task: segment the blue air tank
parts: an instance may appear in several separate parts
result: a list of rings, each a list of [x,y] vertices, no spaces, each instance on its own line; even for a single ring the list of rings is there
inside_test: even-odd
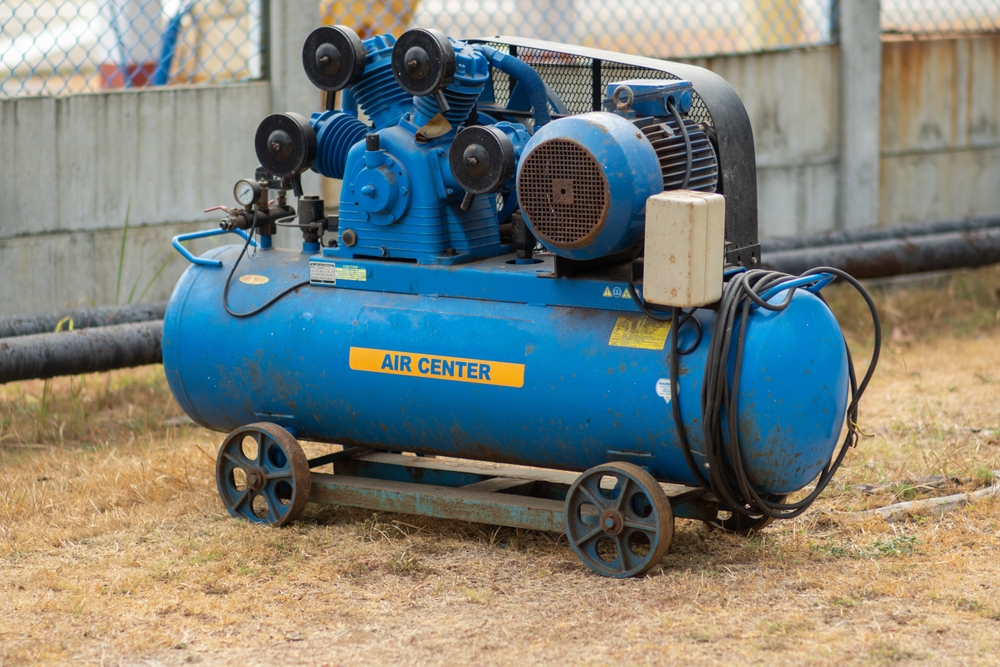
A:
[[[204,427],[225,432],[253,422],[270,421],[289,428],[300,439],[580,471],[614,459],[643,465],[659,480],[695,485],[679,444],[671,413],[668,365],[669,341],[664,347],[660,325],[623,311],[397,293],[342,287],[304,286],[256,316],[237,320],[222,310],[222,290],[239,246],[212,249],[206,256],[222,260],[224,269],[191,265],[176,286],[165,316],[162,357],[172,392],[189,416]],[[785,494],[802,488],[828,463],[842,428],[848,393],[847,360],[843,338],[835,319],[819,298],[799,290],[784,312],[754,311],[748,326],[738,405],[742,453],[750,479],[761,493]],[[291,251],[259,251],[240,265],[228,298],[234,310],[253,309],[290,284],[309,278],[309,256]],[[703,446],[700,392],[714,313],[704,309],[697,311],[705,335],[692,352],[680,358],[680,396],[683,422],[697,461]],[[366,269],[337,265],[338,282],[360,280]],[[440,281],[463,280],[460,267],[440,267]],[[687,325],[679,332],[681,349],[694,343],[695,327]],[[369,270],[369,282],[385,271],[407,267],[389,265]]]

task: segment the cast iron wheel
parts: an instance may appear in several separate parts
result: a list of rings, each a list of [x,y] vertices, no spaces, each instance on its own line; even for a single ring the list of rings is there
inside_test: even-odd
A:
[[[625,578],[645,573],[662,559],[672,540],[674,521],[668,497],[659,484],[647,471],[633,464],[616,462],[602,465],[590,469],[577,478],[568,491],[564,507],[567,539],[574,552],[586,566],[601,575],[618,578]]]
[[[248,425],[235,430],[222,443],[217,457],[216,476],[220,496],[226,508],[232,516],[254,522],[277,526],[286,525],[300,516],[308,500],[311,484],[309,464],[304,452],[295,438],[283,428],[275,424],[262,422]]]
[[[764,529],[774,521],[774,517],[764,516],[755,518],[734,512],[726,512],[730,516],[723,518],[718,518],[714,521],[706,523],[710,529],[720,529],[726,532],[738,535],[749,536]],[[783,503],[787,496],[783,495],[765,495],[764,498],[770,502]]]

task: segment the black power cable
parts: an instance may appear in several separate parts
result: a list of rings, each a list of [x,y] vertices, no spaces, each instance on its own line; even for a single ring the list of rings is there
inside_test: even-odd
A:
[[[752,270],[736,274],[725,284],[707,353],[701,401],[704,442],[704,467],[697,465],[680,415],[679,356],[691,352],[701,340],[700,324],[698,338],[694,345],[679,350],[677,342],[680,326],[672,328],[670,363],[673,417],[682,451],[695,479],[713,492],[725,509],[752,518],[793,518],[803,513],[825,489],[844,460],[847,450],[857,444],[859,404],[875,370],[879,358],[882,338],[880,319],[873,299],[855,278],[837,268],[819,267],[796,276],[766,270]],[[790,304],[795,290],[802,286],[801,281],[787,288],[787,296],[777,304],[768,303],[761,295],[790,281],[829,273],[850,284],[861,294],[871,313],[874,331],[874,347],[869,367],[859,384],[850,350],[844,338],[852,398],[846,410],[847,433],[839,449],[820,473],[814,489],[805,497],[795,503],[785,503],[782,497],[758,493],[749,481],[739,448],[739,417],[737,406],[745,334],[753,305],[773,311],[784,311]],[[630,281],[633,300],[646,315],[661,320],[672,319],[682,324],[692,318],[693,310],[682,317],[683,310],[674,307],[670,318],[651,310],[638,296]],[[735,369],[731,381],[727,371],[727,361],[735,343]]]
[[[660,321],[678,322],[678,326],[670,326],[671,351],[669,357],[669,373],[671,384],[671,402],[672,415],[679,442],[687,464],[695,479],[703,486],[709,486],[709,483],[694,459],[682,418],[680,404],[679,367],[679,356],[693,352],[697,348],[703,338],[703,328],[700,321],[694,315],[696,308],[684,315],[681,308],[672,308],[670,316],[653,311],[639,295],[632,280],[628,280],[628,284],[632,300],[642,312],[651,318]],[[693,321],[697,328],[696,339],[686,348],[679,348],[679,331],[688,320]]]
[[[230,272],[225,285],[223,295],[223,305],[227,313],[234,317],[241,318],[249,317],[257,314],[263,311],[288,294],[302,287],[309,285],[311,281],[307,280],[295,284],[281,292],[261,306],[250,311],[241,313],[235,312],[228,306],[228,295],[232,279],[237,268],[245,254],[255,233],[258,219],[257,212],[255,209],[253,221],[248,234],[247,239],[239,256],[233,266]]]
[[[672,98],[668,98],[667,105],[679,127],[685,145],[687,161],[686,162],[685,175],[682,183],[680,187],[681,190],[687,189],[689,184],[693,166],[693,154],[692,143],[688,131],[681,115],[673,102]]]

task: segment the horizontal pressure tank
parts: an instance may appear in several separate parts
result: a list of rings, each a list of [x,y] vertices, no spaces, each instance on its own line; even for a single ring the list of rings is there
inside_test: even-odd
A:
[[[176,286],[166,314],[163,335],[163,361],[172,393],[189,416],[204,427],[225,432],[259,420],[281,424],[300,439],[581,471],[614,459],[641,464],[660,480],[695,485],[680,446],[672,417],[666,328],[636,313],[311,286],[304,286],[254,317],[238,319],[227,314],[222,305],[223,288],[238,246],[213,249],[206,257],[222,260],[225,269],[191,265]],[[849,389],[845,344],[834,317],[820,299],[800,289],[784,312],[754,311],[748,325],[738,407],[742,454],[750,479],[760,492],[782,494],[802,488],[827,464],[840,434]],[[309,276],[308,254],[269,249],[241,262],[228,297],[233,310],[249,310]],[[680,400],[686,432],[697,461],[703,446],[700,392],[714,313],[697,310],[704,334],[694,351],[680,357]],[[689,323],[680,329],[680,349],[693,345],[697,329]]]

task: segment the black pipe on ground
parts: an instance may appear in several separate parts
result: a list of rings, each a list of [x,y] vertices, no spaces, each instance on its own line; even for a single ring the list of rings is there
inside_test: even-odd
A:
[[[90,308],[82,308],[44,313],[0,317],[0,339],[4,338],[54,332],[58,326],[63,331],[70,330],[70,317],[73,330],[157,320],[163,320],[168,302],[162,302]]]
[[[0,384],[27,379],[45,379],[57,376],[106,371],[114,369],[138,366],[163,362],[161,346],[163,320],[125,324],[55,333],[46,333],[0,339]]]
[[[802,237],[761,239],[761,250],[764,255],[773,253],[814,247],[863,243],[880,240],[899,239],[936,234],[976,231],[1000,227],[1000,217],[993,217],[895,226],[853,231],[836,231]]]
[[[940,270],[975,267],[1000,262],[1000,226],[973,231],[923,235],[897,239],[886,239],[860,243],[820,246],[777,252],[762,253],[762,265],[794,276],[819,265],[842,269],[857,278],[876,278]]]

